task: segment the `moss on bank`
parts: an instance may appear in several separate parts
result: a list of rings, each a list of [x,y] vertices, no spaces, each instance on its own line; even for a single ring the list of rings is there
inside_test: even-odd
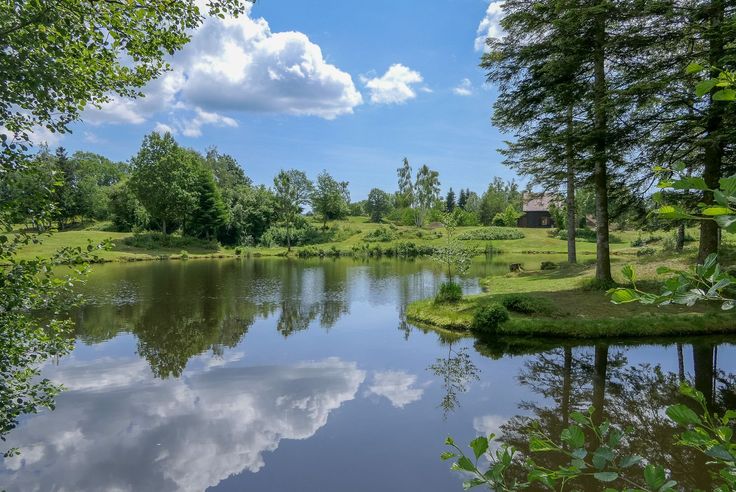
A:
[[[511,318],[498,329],[498,337],[517,337],[580,338],[584,339],[634,337],[651,337],[729,333],[736,333],[736,318],[733,313],[723,312],[711,306],[700,306],[689,308],[678,306],[657,307],[636,305],[618,306],[611,304],[603,292],[576,290],[554,292],[538,292],[530,295],[545,299],[556,305],[557,311],[528,315],[511,312]],[[456,304],[436,304],[431,300],[422,300],[409,304],[406,314],[409,320],[434,327],[469,332],[475,311],[481,306],[502,301],[502,295],[481,294],[476,296],[470,296]]]

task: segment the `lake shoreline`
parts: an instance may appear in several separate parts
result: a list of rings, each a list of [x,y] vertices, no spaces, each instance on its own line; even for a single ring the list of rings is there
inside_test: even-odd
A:
[[[620,310],[618,316],[607,310],[603,313],[598,313],[603,304],[610,304],[604,292],[575,290],[539,293],[533,295],[556,299],[581,297],[579,306],[572,312],[561,310],[551,313],[521,314],[510,311],[510,319],[502,324],[496,332],[496,337],[536,337],[570,339],[588,339],[686,336],[736,333],[736,326],[733,315],[719,310],[703,308],[694,312],[681,306],[655,307],[644,309],[639,305],[633,314],[626,306],[611,306]],[[496,303],[501,296],[489,294],[469,296],[457,304],[436,304],[433,299],[425,299],[413,302],[407,306],[406,315],[408,321],[430,327],[453,332],[462,335],[474,335],[472,328],[473,315],[480,306]],[[600,296],[599,300],[591,302],[594,296]]]

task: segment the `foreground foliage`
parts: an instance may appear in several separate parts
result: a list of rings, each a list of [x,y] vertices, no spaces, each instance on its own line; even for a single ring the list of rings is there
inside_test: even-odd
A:
[[[470,474],[470,478],[463,483],[465,489],[483,485],[497,491],[515,491],[534,487],[546,490],[604,490],[608,492],[617,490],[663,492],[677,490],[677,481],[671,480],[663,466],[650,462],[643,456],[622,454],[623,443],[632,437],[633,430],[623,430],[605,421],[601,422],[597,410],[591,407],[587,413],[575,412],[570,415],[573,422],[557,436],[549,436],[536,421],[529,429],[529,455],[525,455],[514,447],[495,441],[495,435],[477,437],[469,444],[473,454],[468,455],[449,436],[445,442],[451,449],[440,456],[444,460],[453,460],[452,469]],[[681,403],[670,406],[666,411],[667,417],[682,429],[676,445],[692,448],[707,456],[716,491],[730,491],[736,486],[736,444],[733,440],[733,425],[736,420],[736,411],[731,410],[720,416],[709,410],[703,394],[687,385],[682,385],[680,391],[690,404]],[[563,463],[555,468],[541,465],[534,457],[543,454],[551,454],[561,459]]]

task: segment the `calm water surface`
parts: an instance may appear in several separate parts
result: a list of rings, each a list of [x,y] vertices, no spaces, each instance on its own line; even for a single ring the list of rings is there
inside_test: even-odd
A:
[[[683,484],[707,486],[704,463],[672,445],[673,430],[663,416],[663,408],[677,400],[678,381],[687,379],[705,391],[715,406],[736,407],[733,387],[735,368],[733,338],[686,340],[634,345],[563,346],[558,342],[528,344],[520,340],[487,345],[468,338],[453,340],[404,322],[403,307],[411,300],[432,295],[442,278],[432,263],[393,261],[251,259],[99,265],[83,290],[90,303],[76,313],[78,343],[72,354],[44,368],[44,375],[67,386],[58,398],[56,411],[25,417],[5,444],[22,448],[21,456],[6,460],[0,467],[0,487],[10,491],[91,490],[170,491],[461,491],[462,478],[438,458],[447,434],[464,443],[479,434],[496,433],[523,446],[520,430],[529,417],[541,418],[548,429],[558,433],[571,411],[604,402],[607,413],[619,424],[634,426],[640,439],[630,443],[632,450],[658,461],[672,463],[676,477]],[[477,262],[464,286],[466,292],[479,292],[477,278],[506,270],[502,257],[494,263]]]

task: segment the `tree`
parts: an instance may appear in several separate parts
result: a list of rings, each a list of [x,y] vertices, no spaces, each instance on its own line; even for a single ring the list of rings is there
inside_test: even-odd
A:
[[[512,205],[508,205],[504,211],[499,213],[494,217],[493,222],[494,225],[501,225],[507,227],[517,227],[518,221],[524,214],[520,212]]]
[[[287,236],[287,252],[291,252],[291,230],[299,216],[301,215],[304,205],[308,204],[312,191],[313,186],[304,172],[296,170],[281,171],[274,179],[274,188],[276,204],[276,211],[280,221],[285,224]]]
[[[455,193],[451,187],[447,194],[445,202],[445,210],[448,212],[453,212],[457,206]],[[463,193],[461,189],[461,197]]]
[[[387,193],[374,187],[369,193],[365,206],[365,210],[369,214],[371,221],[377,223],[381,222],[383,216],[387,214],[390,209],[390,198]]]
[[[311,202],[312,210],[318,215],[322,217],[323,223],[323,228],[326,229],[328,220],[336,220],[344,218],[349,214],[350,195],[348,189],[348,182],[337,182],[327,171],[323,171],[319,175],[314,189],[311,196]]]
[[[150,221],[150,217],[146,210],[137,198],[127,180],[114,185],[110,190],[108,207],[111,220],[117,231],[132,231],[147,227]]]
[[[425,163],[418,171],[416,175],[416,181],[414,187],[416,204],[417,208],[416,215],[416,223],[417,227],[422,227],[424,223],[427,214],[439,197],[440,189],[439,172],[431,170]]]
[[[398,185],[399,189],[397,196],[396,207],[401,208],[414,207],[415,203],[415,196],[414,187],[412,179],[412,171],[408,160],[405,156],[403,160],[402,165],[397,171],[398,177]]]
[[[212,171],[204,165],[200,156],[192,151],[189,151],[197,165],[195,181],[193,188],[197,200],[185,223],[184,233],[209,240],[216,236],[226,224],[228,219],[227,210],[222,198],[221,193]]]
[[[166,57],[182,48],[190,39],[191,33],[205,20],[195,0],[172,0],[163,5],[139,0],[128,2],[77,0],[63,0],[58,2],[15,1],[0,3],[0,71],[3,75],[3,83],[0,87],[0,118],[3,128],[0,143],[0,165],[6,168],[16,164],[27,148],[29,133],[34,127],[44,127],[53,132],[67,133],[69,124],[78,119],[87,106],[99,106],[114,96],[137,97],[141,95],[140,89],[149,81],[158,77],[168,68]],[[207,3],[207,13],[214,15],[238,15],[245,11],[247,2],[236,0],[212,0]]]
[[[55,153],[55,163],[56,173],[58,177],[58,184],[55,188],[55,197],[54,202],[58,225],[59,230],[64,230],[66,223],[73,221],[75,217],[79,215],[80,209],[79,205],[80,199],[77,171],[75,163],[69,159],[66,150],[62,147],[58,147]]]
[[[457,205],[459,208],[465,210],[465,209],[470,192],[470,190],[461,189],[460,192]]]
[[[501,178],[494,177],[493,181],[489,184],[488,188],[481,198],[477,208],[480,222],[484,225],[491,225],[495,217],[506,209],[510,205],[517,209],[521,207],[521,194],[518,189],[518,185],[513,180],[505,183]],[[468,198],[472,206],[478,197],[474,193],[470,193]],[[467,208],[472,210],[471,206],[466,205]]]
[[[276,220],[276,200],[272,191],[262,185],[260,186],[242,186],[238,188],[229,213],[229,222],[227,226],[227,237],[230,242],[239,245],[255,245],[263,235]]]
[[[198,198],[195,187],[198,176],[198,155],[180,147],[169,132],[164,135],[154,132],[145,137],[139,153],[131,159],[132,169],[130,186],[151,217],[159,223],[164,234],[168,232],[167,225],[180,224],[193,212]]]
[[[29,133],[34,127],[44,127],[53,132],[66,132],[70,122],[77,121],[87,105],[99,105],[113,95],[137,96],[142,85],[159,75],[167,66],[164,59],[189,41],[189,33],[203,21],[194,0],[172,0],[164,4],[144,1],[120,2],[109,1],[63,0],[58,2],[15,1],[0,3],[0,71],[3,75],[0,94],[0,189],[6,188],[7,180],[36,175],[35,163],[27,156]],[[39,369],[47,359],[64,355],[71,349],[72,323],[58,313],[67,312],[74,303],[74,297],[68,295],[74,281],[87,270],[84,262],[95,259],[89,251],[66,247],[49,259],[24,260],[17,257],[20,247],[43,240],[39,235],[15,230],[13,218],[18,204],[2,195],[0,199],[0,231],[0,263],[8,266],[0,269],[0,339],[4,348],[0,354],[0,438],[14,428],[21,414],[35,412],[41,407],[54,408],[53,398],[61,387],[41,377]],[[38,194],[32,208],[25,208],[26,221],[37,225],[49,223],[52,203],[45,193]],[[209,13],[215,14],[244,12],[244,6],[236,0],[211,0],[208,6]],[[59,269],[72,264],[74,269],[67,276]],[[41,317],[35,314],[42,311],[47,314]]]

